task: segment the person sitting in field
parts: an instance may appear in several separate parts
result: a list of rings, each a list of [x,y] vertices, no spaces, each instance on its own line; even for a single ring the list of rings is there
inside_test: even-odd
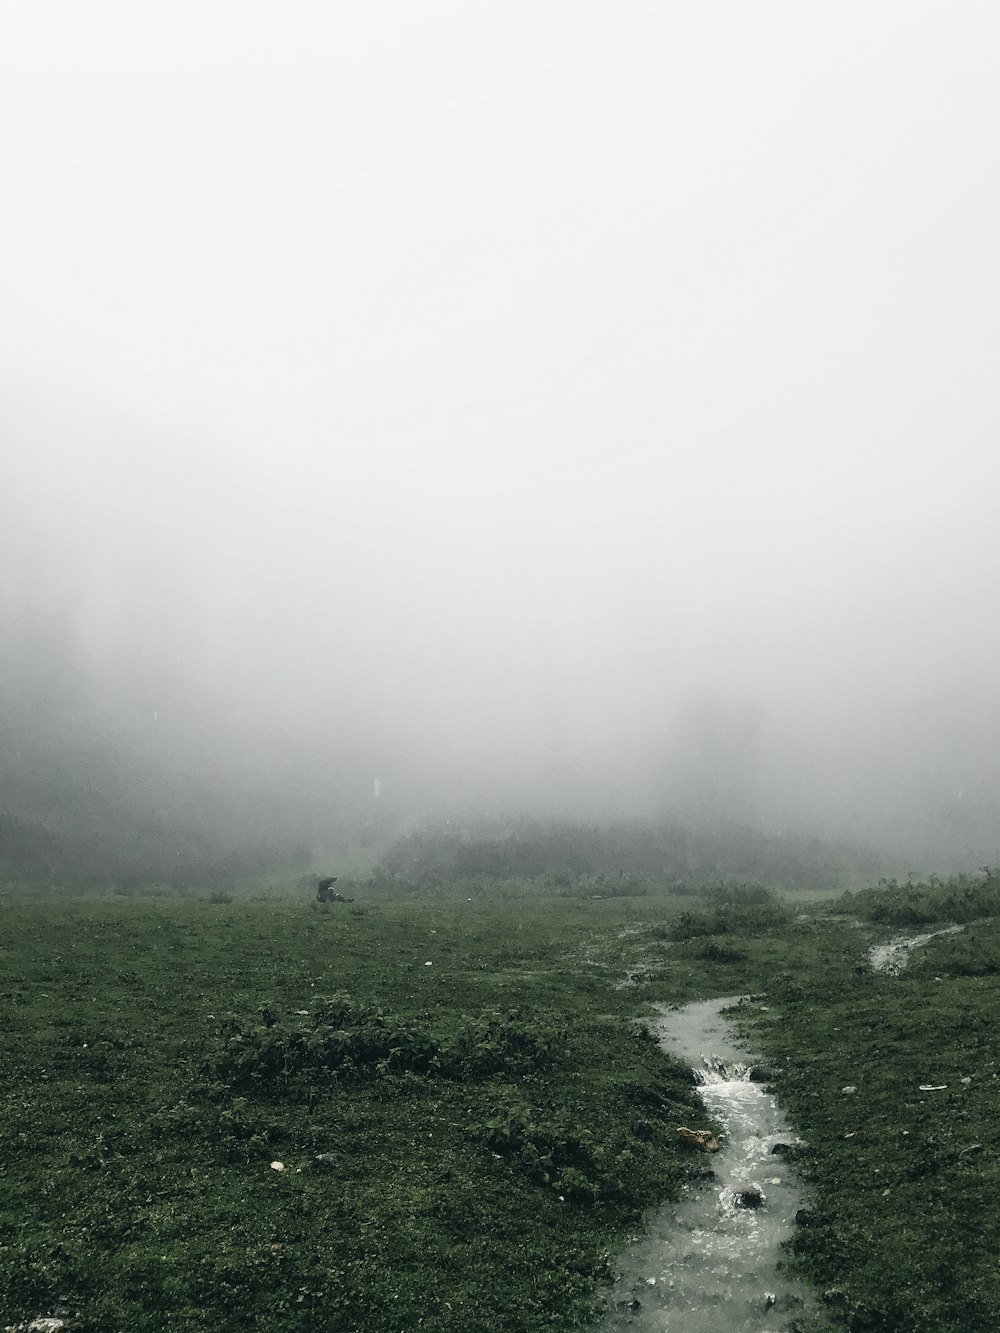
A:
[[[326,877],[318,880],[317,893],[317,902],[352,902],[353,898],[346,898],[339,893],[333,891],[332,885],[337,882],[337,877]]]

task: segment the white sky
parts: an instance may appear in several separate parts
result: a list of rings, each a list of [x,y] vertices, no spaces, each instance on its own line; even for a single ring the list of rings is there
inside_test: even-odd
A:
[[[881,717],[888,704],[998,717],[989,659],[998,645],[1000,198],[1000,7],[990,3],[639,3],[634,0],[403,4],[0,0],[0,478],[19,513],[8,537],[7,582],[30,599],[72,598],[103,665],[151,641],[189,677],[276,717],[357,712],[417,749],[455,742],[484,760],[522,733],[521,761],[538,745],[577,745],[587,758],[635,741],[692,690],[750,699],[799,728]]]

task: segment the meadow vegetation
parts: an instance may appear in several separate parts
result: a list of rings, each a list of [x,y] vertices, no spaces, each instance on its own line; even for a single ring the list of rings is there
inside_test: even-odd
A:
[[[4,1020],[0,1034],[4,1105],[0,1123],[0,1312],[8,1322],[71,1307],[74,1330],[217,1328],[223,1311],[229,1327],[391,1329],[573,1328],[592,1310],[615,1238],[657,1200],[673,1196],[693,1167],[674,1142],[674,1126],[696,1116],[692,1078],[632,1025],[638,1007],[630,993],[616,989],[631,918],[628,902],[428,895],[321,907],[305,898],[259,899],[119,895],[67,899],[11,897],[0,904]]]
[[[393,841],[376,862],[373,873],[378,883],[406,887],[423,887],[475,882],[490,886],[503,879],[531,880],[549,890],[631,896],[668,887],[674,893],[701,892],[705,884],[750,880],[800,893],[812,889],[850,888],[873,882],[879,862],[875,854],[840,842],[804,837],[769,835],[741,825],[694,829],[671,821],[592,824],[524,819],[506,825],[445,822],[420,826]]]
[[[789,965],[770,987],[765,1003],[745,1008],[751,1038],[770,1058],[775,1089],[806,1144],[796,1163],[812,1193],[813,1207],[792,1245],[792,1260],[825,1294],[837,1328],[920,1333],[1000,1328],[1000,1125],[995,1114],[1000,1082],[1000,877],[987,870],[980,875],[906,886],[889,885],[836,904],[834,920],[812,919],[789,937]],[[911,925],[924,929],[949,922],[970,922],[960,934],[939,935],[915,951],[898,976],[864,966],[865,947]]]
[[[966,923],[1000,914],[1000,870],[985,866],[978,875],[964,874],[945,880],[933,876],[925,883],[909,882],[901,885],[896,879],[880,881],[878,887],[858,893],[847,891],[831,910],[841,914],[858,917],[873,924],[903,927],[926,925],[943,921]]]
[[[512,876],[429,885],[357,884],[355,904],[314,904],[304,892],[282,897],[124,892],[71,898],[10,893],[1,899],[0,1323],[69,1309],[75,1333],[131,1329],[339,1329],[531,1330],[585,1327],[600,1307],[616,1254],[646,1209],[671,1201],[707,1161],[677,1141],[677,1125],[705,1124],[690,1072],[663,1054],[638,1022],[652,1003],[742,993],[753,997],[736,1012],[804,1143],[795,1161],[812,1199],[787,1259],[826,1295],[814,1323],[847,1330],[985,1329],[1000,1326],[1000,1133],[994,1115],[1000,1072],[1000,898],[996,874],[879,889],[820,901],[779,896],[753,885],[719,883],[679,895],[648,877],[613,895],[597,892],[588,866],[558,882]],[[908,925],[967,920],[963,933],[933,938],[898,977],[871,971],[866,949]]]

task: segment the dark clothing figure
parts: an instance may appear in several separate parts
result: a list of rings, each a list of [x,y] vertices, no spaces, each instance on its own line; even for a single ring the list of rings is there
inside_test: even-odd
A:
[[[337,882],[337,877],[326,877],[318,881],[317,892],[317,901],[322,902],[352,902],[353,899],[345,897],[338,893],[333,891],[332,885]]]

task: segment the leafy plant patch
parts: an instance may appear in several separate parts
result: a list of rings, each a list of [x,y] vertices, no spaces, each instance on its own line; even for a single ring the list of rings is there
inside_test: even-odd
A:
[[[724,964],[740,963],[747,961],[749,954],[745,947],[727,940],[711,936],[693,939],[686,945],[682,956],[693,959]]]
[[[525,1100],[510,1098],[483,1127],[485,1142],[490,1149],[535,1183],[552,1187],[564,1201],[581,1204],[594,1203],[599,1199],[626,1197],[637,1182],[632,1177],[640,1170],[648,1152],[644,1139],[653,1135],[647,1124],[639,1135],[633,1131],[631,1144],[618,1137],[611,1143],[599,1141],[593,1132],[582,1126],[563,1108],[543,1112],[533,1108]]]
[[[856,893],[845,893],[831,908],[836,913],[856,916],[869,922],[900,927],[918,926],[946,921],[961,923],[1000,915],[1000,869],[986,867],[977,875],[962,874],[945,880],[933,877],[926,882],[900,885],[896,880],[882,880],[878,888]]]
[[[441,1036],[425,1021],[402,1018],[377,1005],[360,1003],[345,994],[319,1002],[306,1024],[285,1024],[269,1012],[264,1022],[253,1026],[233,1017],[224,1022],[224,1045],[213,1070],[230,1088],[243,1092],[286,1090],[316,1081],[409,1074],[458,1079],[483,1078],[501,1074],[511,1077],[550,1067],[564,1043],[566,1034],[559,1027],[528,1019],[518,1011],[488,1011],[461,1023],[456,1030]]]
[[[654,929],[654,936],[675,941],[684,941],[707,936],[732,935],[750,937],[772,932],[786,925],[790,919],[789,910],[781,900],[761,886],[731,886],[720,885],[706,890],[704,896],[708,905],[704,909],[684,911],[667,923]]]

